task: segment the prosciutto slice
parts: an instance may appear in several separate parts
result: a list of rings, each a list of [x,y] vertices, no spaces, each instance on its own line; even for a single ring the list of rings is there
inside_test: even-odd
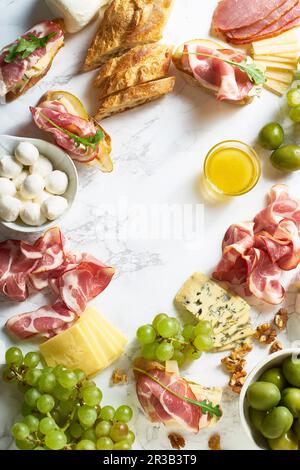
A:
[[[228,49],[207,48],[200,44],[186,44],[183,49],[182,62],[185,71],[191,72],[196,80],[205,87],[215,92],[218,100],[241,101],[249,96],[249,92],[253,89],[254,85],[246,74],[237,67],[224,62],[224,59],[240,62],[248,58],[244,54]]]
[[[255,217],[254,222],[235,224],[229,228],[224,237],[222,249],[223,253],[221,260],[213,274],[214,279],[228,282],[233,285],[243,285],[246,294],[254,296],[270,304],[278,304],[283,301],[285,293],[280,281],[282,271],[288,271],[296,268],[300,262],[300,202],[290,196],[287,185],[276,185],[271,189],[269,197],[270,201],[268,206]]]

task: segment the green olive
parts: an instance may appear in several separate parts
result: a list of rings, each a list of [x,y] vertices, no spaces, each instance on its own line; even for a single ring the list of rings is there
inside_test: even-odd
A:
[[[262,146],[267,149],[272,150],[278,149],[282,144],[284,139],[284,132],[282,127],[279,123],[271,122],[263,127],[260,132],[259,135],[259,139]]]
[[[292,426],[293,422],[293,416],[289,410],[286,407],[280,406],[275,408],[266,415],[262,422],[261,427],[261,432],[263,436],[269,439],[274,439],[278,438],[288,431],[289,431]]]
[[[268,439],[268,443],[270,447],[271,450],[283,450],[281,451],[288,450],[298,450],[298,442],[297,438],[293,432],[292,431],[288,431],[288,432],[284,434],[280,437],[275,439]]]
[[[281,399],[281,395],[279,390],[277,386],[271,383],[265,382],[255,382],[249,386],[246,396],[249,405],[256,410],[265,411],[269,410],[277,405]]]
[[[261,430],[261,425],[263,420],[266,415],[266,412],[253,409],[254,408],[249,408],[249,417],[251,422],[255,428],[256,429],[259,431]]]
[[[293,428],[293,432],[294,432],[299,442],[300,440],[300,419],[295,419],[297,420],[294,420]]]
[[[289,357],[284,360],[282,367],[284,375],[288,382],[295,387],[299,387],[300,389],[300,359],[298,358]]]
[[[289,172],[296,171],[300,170],[300,146],[294,145],[286,145],[274,151],[271,156],[271,162],[274,167],[280,170]]]
[[[296,388],[287,388],[283,390],[281,404],[289,409],[292,414],[295,418],[299,418],[300,416],[300,389]]]
[[[281,369],[279,368],[271,368],[263,373],[259,380],[259,381],[268,382],[272,383],[277,386],[280,391],[281,391],[287,386],[287,382],[285,378]]]

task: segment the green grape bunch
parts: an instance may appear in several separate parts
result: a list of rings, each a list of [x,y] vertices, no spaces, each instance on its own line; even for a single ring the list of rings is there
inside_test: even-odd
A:
[[[142,348],[141,354],[144,359],[151,360],[156,360],[162,363],[166,361],[173,360],[177,361],[179,367],[183,366],[185,362],[200,359],[202,352],[209,352],[213,347],[213,330],[210,322],[206,321],[199,321],[197,325],[186,324],[183,327],[175,317],[171,317],[164,313],[156,315],[151,324],[143,325],[137,329],[136,336]]]
[[[40,355],[36,352],[29,352],[24,357],[21,350],[16,347],[11,347],[6,352],[6,364],[3,371],[3,381],[17,385],[24,395],[24,400],[21,410],[24,419],[13,424],[11,431],[18,449],[23,450],[131,450],[135,440],[135,435],[128,425],[133,416],[133,411],[128,405],[122,405],[116,409],[111,406],[101,406],[102,392],[96,385],[94,381],[90,380],[82,370],[71,370],[63,365],[59,365],[53,368],[45,365]]]

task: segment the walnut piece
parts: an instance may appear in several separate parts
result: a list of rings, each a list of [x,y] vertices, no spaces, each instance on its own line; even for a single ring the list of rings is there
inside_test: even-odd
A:
[[[119,369],[115,369],[113,372],[111,379],[112,385],[122,385],[127,384],[128,380],[128,378],[127,374],[123,371]]]
[[[261,343],[266,344],[270,344],[274,342],[277,336],[277,333],[274,327],[269,323],[265,323],[257,327],[254,337],[256,339]]]
[[[185,439],[180,434],[174,433],[170,433],[168,436],[169,439],[172,447],[174,449],[179,450],[185,447]]]
[[[246,342],[245,342],[240,346],[239,346],[233,350],[232,351],[230,355],[233,359],[239,358],[243,358],[244,357],[252,351],[253,347],[252,345]]]
[[[272,354],[278,351],[283,350],[282,344],[278,341],[274,341],[276,342],[273,342],[270,348],[269,353]]]
[[[238,359],[233,359],[231,355],[222,359],[221,358],[221,362],[225,367],[228,372],[232,372],[239,371],[243,370],[246,364],[246,360],[237,358]]]
[[[288,319],[288,313],[286,309],[282,308],[276,313],[276,314],[274,318],[274,323],[278,329],[282,331],[286,329],[286,327]]]
[[[239,371],[235,372],[231,375],[231,378],[229,382],[229,385],[233,392],[239,394],[240,394],[243,386],[246,380],[247,374],[248,373],[244,370]]]
[[[208,442],[208,446],[210,450],[219,451],[221,450],[220,440],[221,442],[220,436],[218,433],[211,435]]]

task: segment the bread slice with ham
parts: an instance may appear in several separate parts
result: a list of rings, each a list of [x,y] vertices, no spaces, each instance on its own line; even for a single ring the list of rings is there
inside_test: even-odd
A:
[[[237,66],[229,64],[227,60],[239,63],[246,60],[249,61],[253,60],[241,52],[230,49],[226,49],[221,45],[213,41],[200,39],[195,39],[184,43],[178,47],[173,55],[173,62],[175,66],[184,76],[187,81],[194,85],[198,86],[215,95],[219,101],[228,101],[232,103],[242,105],[250,103],[260,92],[262,87],[254,84],[246,73],[240,70]]]

